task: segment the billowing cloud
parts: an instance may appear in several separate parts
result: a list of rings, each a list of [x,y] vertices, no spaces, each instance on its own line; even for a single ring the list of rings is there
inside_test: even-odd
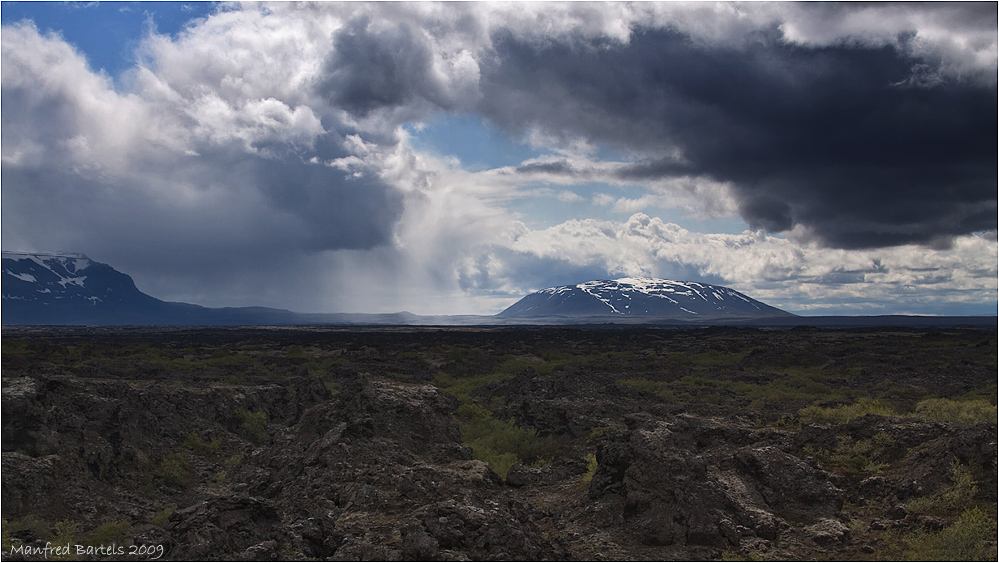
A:
[[[247,97],[204,85],[201,89],[173,85],[144,67],[136,70],[136,90],[128,94],[117,93],[107,79],[89,72],[85,60],[58,37],[40,35],[31,25],[5,27],[3,37],[3,189],[5,246],[82,249],[142,275],[170,264],[176,269],[149,277],[174,281],[178,272],[197,271],[202,283],[215,286],[240,280],[253,265],[295,263],[303,254],[328,249],[370,248],[389,242],[403,207],[401,194],[376,176],[349,177],[326,162],[350,156],[352,147],[335,129],[327,131],[311,107],[273,98]]]
[[[137,44],[135,67],[114,79],[92,71],[85,57],[57,35],[43,35],[31,23],[4,24],[2,40],[3,248],[82,251],[134,275],[142,289],[161,297],[215,305],[266,305],[325,311],[495,312],[526,291],[587,278],[646,274],[723,283],[798,310],[897,298],[913,305],[994,301],[996,260],[996,11],[990,4],[851,4],[437,3],[225,4],[171,37],[150,32]],[[456,159],[416,151],[407,132],[444,115],[473,114],[542,154],[490,170],[465,171]],[[743,235],[696,233],[653,216],[655,208],[680,210],[691,218],[741,217],[750,228]],[[513,204],[543,197],[553,204],[598,210],[602,219],[580,217],[527,227]]]
[[[785,232],[800,224],[802,233],[830,247],[860,248],[931,242],[996,227],[996,89],[979,68],[951,74],[926,49],[907,48],[914,36],[897,44],[843,42],[819,45],[795,43],[778,28],[759,27],[736,43],[708,43],[680,29],[641,27],[624,44],[582,37],[573,42],[533,43],[500,32],[493,41],[501,62],[483,72],[482,112],[495,122],[513,130],[541,128],[554,134],[603,142],[644,155],[644,159],[622,170],[622,177],[634,179],[700,176],[731,185],[741,214],[751,227]],[[995,24],[994,7],[979,5],[965,8],[980,11]],[[921,79],[935,72],[938,80]]]
[[[853,312],[885,310],[915,313],[931,304],[926,294],[915,291],[915,287],[931,287],[955,304],[987,302],[994,297],[999,270],[994,257],[999,249],[994,234],[958,237],[951,248],[931,250],[912,244],[888,250],[850,251],[798,243],[758,231],[735,235],[697,233],[639,212],[625,221],[575,220],[520,236],[510,248],[522,254],[577,269],[588,268],[606,272],[611,276],[645,276],[685,279],[693,278],[727,285],[746,291],[778,306],[801,311],[843,311],[846,303]]]

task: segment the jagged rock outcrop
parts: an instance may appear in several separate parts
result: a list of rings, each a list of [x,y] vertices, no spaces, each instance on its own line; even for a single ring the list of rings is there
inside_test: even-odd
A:
[[[37,548],[54,537],[57,522],[76,523],[79,542],[105,523],[120,531],[119,542],[163,546],[163,560],[704,560],[734,556],[779,559],[862,559],[885,554],[884,535],[951,528],[964,505],[991,506],[996,497],[996,424],[956,424],[909,417],[862,416],[844,424],[802,424],[804,403],[789,401],[777,410],[728,390],[746,385],[769,393],[778,373],[744,367],[740,350],[765,349],[755,343],[793,340],[794,334],[728,333],[721,342],[730,348],[703,345],[717,332],[678,335],[597,330],[580,333],[517,331],[406,334],[394,330],[342,335],[332,331],[287,335],[266,345],[254,330],[160,337],[156,347],[137,346],[131,358],[120,359],[118,343],[148,340],[144,329],[117,331],[102,353],[92,343],[5,340],[3,394],[3,514],[13,538]],[[511,448],[494,455],[469,436],[475,423],[522,448],[503,479],[471,450],[501,470]],[[733,361],[698,371],[686,358],[709,358],[721,348]],[[919,509],[941,500],[960,505],[948,513]],[[972,368],[963,374],[967,381],[990,381]],[[473,421],[458,404],[475,402]],[[63,364],[48,361],[58,350]]]
[[[252,498],[260,498],[280,508],[286,522],[286,543],[302,547],[311,556],[339,559],[530,560],[559,558],[562,553],[558,545],[542,537],[527,507],[511,498],[497,475],[483,462],[471,459],[471,452],[461,444],[457,424],[452,414],[458,403],[432,386],[405,385],[354,380],[344,384],[335,401],[318,404],[304,414],[300,422],[276,438],[270,449],[255,451],[234,477]],[[177,525],[188,525],[183,518]]]
[[[830,482],[830,476],[772,445],[758,445],[763,436],[726,427],[708,420],[690,417],[678,417],[665,420],[642,414],[627,417],[628,431],[608,436],[597,450],[598,469],[588,490],[592,499],[609,497],[621,516],[620,523],[644,543],[654,545],[701,545],[718,547],[739,546],[743,538],[776,540],[782,530],[789,527],[786,519],[813,523],[822,518],[833,518],[842,506],[843,493]]]
[[[485,462],[474,460],[463,444],[453,414],[458,402],[431,386],[373,382],[364,378],[344,381],[335,399],[316,379],[305,376],[283,385],[241,386],[191,386],[57,377],[22,378],[4,383],[4,441],[3,468],[4,515],[34,514],[52,522],[69,518],[90,528],[112,515],[145,522],[169,504],[177,507],[161,528],[141,532],[167,546],[169,559],[274,560],[295,552],[314,559],[531,560],[565,558],[560,544],[542,536],[530,507],[517,500]],[[266,434],[249,443],[234,421],[239,410],[266,413]]]

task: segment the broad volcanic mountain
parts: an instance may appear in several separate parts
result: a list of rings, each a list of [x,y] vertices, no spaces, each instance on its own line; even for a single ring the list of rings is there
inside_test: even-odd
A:
[[[498,317],[511,318],[561,317],[652,317],[670,319],[701,320],[726,318],[789,317],[794,315],[752,299],[730,288],[701,283],[648,278],[622,278],[615,280],[603,280],[544,289],[527,296],[500,313]]]

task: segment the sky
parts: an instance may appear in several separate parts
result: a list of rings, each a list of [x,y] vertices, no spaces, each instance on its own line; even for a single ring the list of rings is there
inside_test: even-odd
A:
[[[494,314],[539,288],[640,275],[723,285],[790,312],[806,315],[996,315],[999,304],[997,221],[997,4],[993,3],[423,3],[2,2],[1,243],[4,250],[81,252],[132,276],[140,290],[161,299],[213,306],[271,306],[303,312],[411,312],[419,314]]]

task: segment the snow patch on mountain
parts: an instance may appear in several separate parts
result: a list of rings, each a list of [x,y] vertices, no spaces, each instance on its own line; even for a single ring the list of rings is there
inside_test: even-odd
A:
[[[15,277],[16,278],[26,282],[32,283],[36,282],[36,278],[32,275],[27,273],[19,273],[13,272],[9,270],[4,270],[4,272]]]
[[[644,316],[678,318],[713,318],[759,316],[781,316],[787,313],[752,299],[730,288],[695,282],[638,277],[626,277],[613,280],[596,280],[577,284],[543,289],[526,297],[498,315],[504,317],[567,316]]]

